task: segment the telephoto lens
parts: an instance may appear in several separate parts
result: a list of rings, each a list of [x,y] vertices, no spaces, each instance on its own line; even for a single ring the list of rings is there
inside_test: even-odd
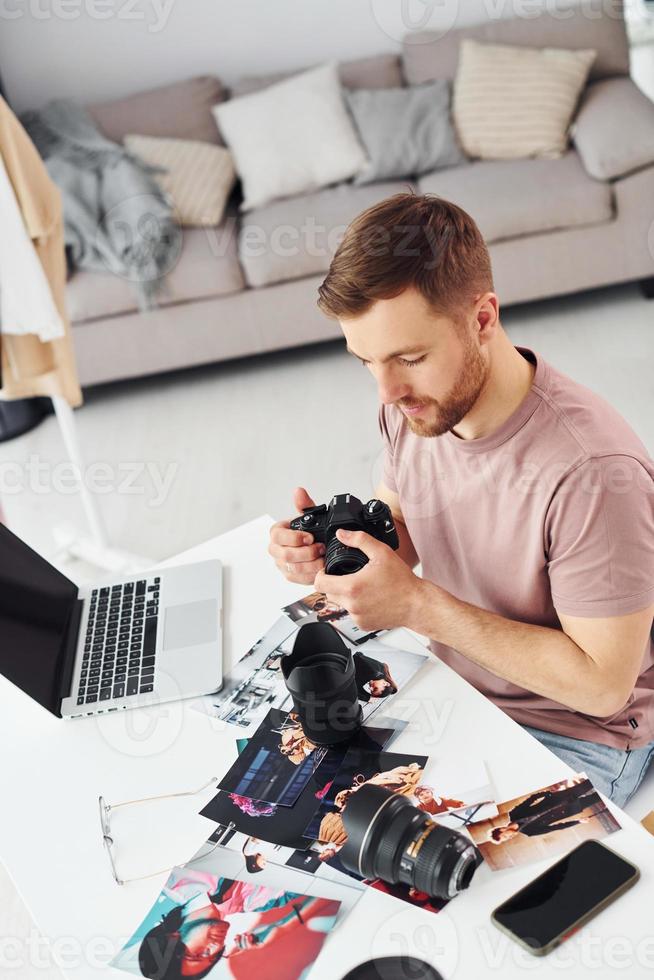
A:
[[[305,735],[317,745],[326,746],[337,744],[351,738],[360,728],[362,720],[362,708],[358,698],[354,663],[352,653],[333,628],[326,623],[309,623],[300,627],[292,651],[281,659],[281,670]]]
[[[439,825],[427,814],[415,807],[403,796],[376,785],[365,784],[351,795],[343,812],[343,821],[348,838],[339,855],[342,862],[349,870],[366,879],[379,878],[391,884],[402,883],[438,899],[450,899],[468,887],[481,858],[477,848],[465,835]]]

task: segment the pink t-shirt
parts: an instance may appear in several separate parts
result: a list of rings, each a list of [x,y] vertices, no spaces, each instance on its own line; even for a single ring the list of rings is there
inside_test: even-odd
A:
[[[414,436],[399,408],[381,406],[380,426],[384,443],[384,485],[399,495],[401,509],[425,577],[461,599],[515,621],[562,629],[557,613],[578,617],[608,617],[624,615],[647,607],[654,599],[654,465],[641,441],[621,416],[600,397],[553,368],[527,349],[517,349],[537,366],[531,389],[517,410],[492,435],[464,441],[451,432],[435,438]],[[432,651],[519,723],[557,733],[622,748],[643,746],[654,739],[654,643],[650,637],[643,652],[641,671],[628,704],[614,716],[601,718],[584,715],[503,680],[442,643],[432,641]]]

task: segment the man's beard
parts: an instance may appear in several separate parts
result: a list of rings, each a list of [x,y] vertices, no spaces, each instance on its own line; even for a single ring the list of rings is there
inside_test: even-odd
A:
[[[431,410],[429,414],[435,415],[435,419],[425,420],[404,415],[408,425],[414,434],[429,438],[439,436],[451,430],[462,421],[475,404],[486,382],[490,369],[481,352],[469,334],[465,340],[464,365],[449,394],[442,402],[431,398],[420,399],[413,403],[422,405]],[[412,407],[412,403],[405,400],[405,407]],[[402,407],[402,402],[398,402],[398,407]]]

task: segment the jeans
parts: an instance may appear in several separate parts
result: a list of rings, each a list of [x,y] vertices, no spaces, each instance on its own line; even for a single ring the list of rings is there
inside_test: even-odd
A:
[[[623,750],[591,741],[578,739],[549,732],[526,726],[522,726],[525,730],[566,763],[576,772],[584,772],[596,788],[617,805],[623,807],[634,794],[654,757],[654,742],[640,748]]]

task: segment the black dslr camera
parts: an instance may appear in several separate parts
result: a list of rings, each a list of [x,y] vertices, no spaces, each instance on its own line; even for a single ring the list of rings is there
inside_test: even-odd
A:
[[[362,530],[396,550],[399,546],[398,536],[389,507],[380,499],[371,499],[365,505],[353,494],[342,494],[334,496],[329,504],[303,509],[303,515],[290,521],[290,528],[311,533],[316,541],[326,545],[325,572],[334,575],[344,575],[359,571],[369,560],[361,550],[344,545],[336,536],[336,530],[343,529],[353,531]]]

